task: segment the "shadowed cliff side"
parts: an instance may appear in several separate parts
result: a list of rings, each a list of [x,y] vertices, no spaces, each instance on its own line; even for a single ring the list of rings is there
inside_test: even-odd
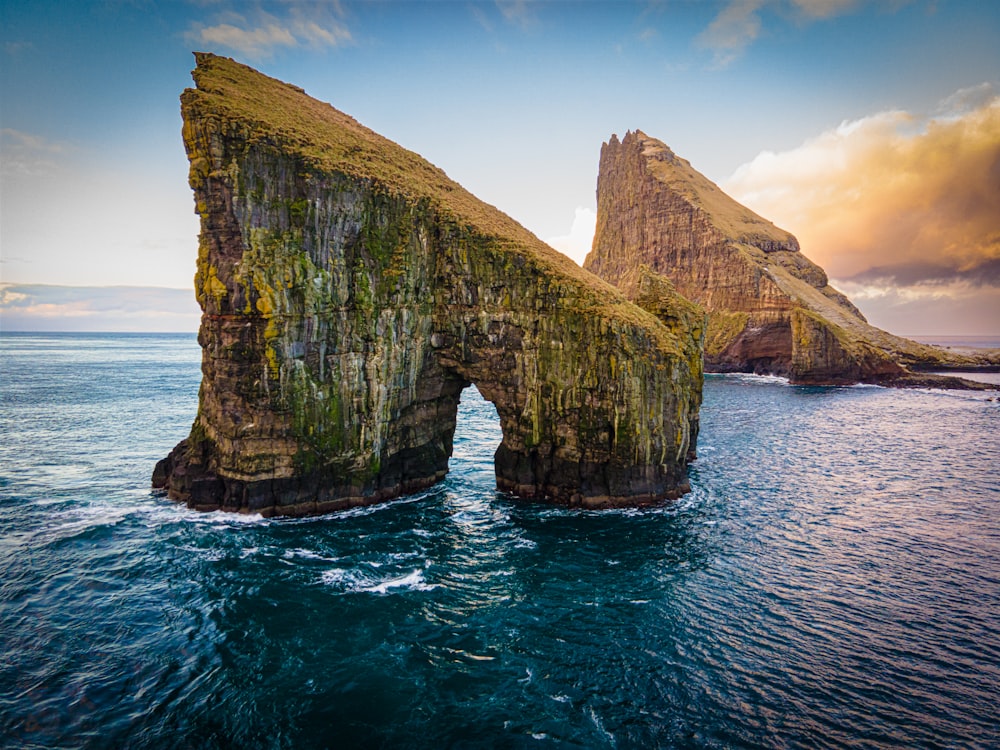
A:
[[[705,368],[717,372],[737,371],[787,375],[795,383],[838,384],[861,382],[897,385],[979,388],[989,387],[966,380],[917,372],[922,369],[968,368],[998,363],[986,359],[959,355],[893,335],[869,325],[857,308],[841,293],[829,285],[825,272],[800,253],[796,238],[738,203],[659,141],[639,131],[627,133],[620,143],[615,135],[602,147],[599,172],[597,224],[593,247],[583,267],[614,284],[635,300],[631,277],[640,266],[669,279],[680,294],[702,305],[709,315],[705,341]]]
[[[435,167],[301,91],[225,58],[197,53],[196,87],[182,94],[183,132],[201,230],[195,291],[204,312],[199,337],[204,356],[199,412],[190,434],[156,468],[152,483],[195,508],[303,515],[384,500],[431,485],[447,473],[460,392],[472,382],[497,408],[504,438],[496,454],[497,487],[520,496],[589,507],[642,503],[676,496],[687,489],[686,462],[695,449],[702,373],[691,358],[702,332],[664,324],[542,242],[503,213],[479,201]]]

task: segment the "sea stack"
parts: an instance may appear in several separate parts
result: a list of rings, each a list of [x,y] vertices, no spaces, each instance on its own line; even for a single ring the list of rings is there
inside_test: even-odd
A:
[[[700,363],[691,359],[700,346],[701,326],[667,325],[549,247],[505,214],[480,201],[429,163],[300,90],[225,58],[196,54],[195,87],[182,94],[183,133],[201,231],[195,287],[203,313],[199,337],[204,356],[198,414],[189,436],[156,466],[152,483],[193,507],[285,515],[313,514],[384,500],[430,486],[447,473],[460,392],[472,383],[497,407],[503,436],[495,458],[497,488],[525,498],[586,507],[640,504],[678,496],[687,489],[686,464],[695,447],[701,391]]]
[[[914,371],[936,367],[974,367],[985,363],[889,334],[868,324],[863,315],[844,295],[829,285],[826,273],[801,253],[795,237],[735,201],[660,141],[635,130],[619,141],[615,135],[602,146],[597,189],[597,224],[594,243],[583,267],[622,289],[630,298],[637,299],[635,283],[637,268],[669,280],[680,294],[702,306],[709,315],[705,343],[705,369],[717,372],[752,372],[788,376],[793,383],[814,384],[878,383],[888,385],[933,385],[945,387],[983,387],[958,378],[936,376]]]

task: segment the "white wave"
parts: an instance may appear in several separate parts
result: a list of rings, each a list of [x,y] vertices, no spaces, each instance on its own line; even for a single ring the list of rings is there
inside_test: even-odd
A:
[[[405,575],[385,578],[380,580],[357,569],[334,568],[321,573],[321,579],[324,584],[340,588],[347,592],[358,592],[375,593],[385,595],[394,590],[404,590],[427,591],[437,588],[438,584],[427,584],[424,578],[423,571],[416,569]]]
[[[324,571],[320,576],[323,584],[348,589],[356,589],[359,584],[359,572],[355,570],[351,570],[340,568],[335,568]]]
[[[175,501],[165,499],[162,493],[158,495],[154,492],[147,492],[148,496],[154,501],[150,504],[137,507],[134,512],[141,512],[145,515],[155,524],[165,524],[180,521],[223,528],[227,527],[264,524],[274,522],[259,514],[239,513],[218,510],[214,511],[200,511],[191,509],[184,505]]]
[[[585,709],[585,713],[598,731],[601,734],[606,738],[611,747],[616,747],[615,736],[607,730],[601,718],[593,707],[588,705]]]
[[[372,593],[387,594],[390,589],[402,588],[423,591],[431,590],[438,587],[435,585],[425,583],[422,570],[416,569],[404,576],[387,580],[361,589]]]
[[[253,525],[260,525],[272,523],[274,519],[266,518],[258,513],[248,513],[225,511],[217,510],[219,511],[203,512],[194,511],[197,513],[206,516],[206,520],[213,526],[222,527]]]
[[[749,373],[711,373],[712,377],[716,377],[744,382],[755,383],[768,383],[788,385],[790,380],[785,376],[769,375],[761,375]]]
[[[311,550],[303,548],[295,548],[284,551],[283,557],[287,559],[291,559],[295,558],[317,560],[325,562],[334,562],[339,558],[325,556]]]
[[[181,545],[178,549],[191,554],[192,557],[212,562],[216,562],[222,560],[226,557],[226,552],[222,549],[218,547],[210,547],[206,548],[189,545]]]

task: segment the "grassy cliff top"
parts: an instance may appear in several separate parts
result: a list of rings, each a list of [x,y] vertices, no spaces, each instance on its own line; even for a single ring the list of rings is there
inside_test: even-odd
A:
[[[330,105],[308,96],[302,89],[267,76],[234,60],[207,53],[195,53],[196,67],[192,73],[197,89],[187,89],[181,97],[185,118],[211,115],[247,126],[251,138],[270,142],[285,152],[299,156],[320,171],[338,173],[366,181],[387,192],[416,200],[426,200],[440,216],[494,241],[506,251],[522,256],[542,273],[554,275],[578,288],[577,306],[645,328],[669,350],[676,350],[674,339],[653,317],[627,301],[615,288],[586,271],[542,241],[504,213],[478,199],[419,155],[381,136]]]
[[[638,130],[626,135],[626,139],[633,137],[638,139],[651,174],[708,215],[713,225],[729,238],[739,241],[771,241],[797,248],[798,244],[794,236],[736,201],[710,180],[692,167],[688,161],[675,155],[666,144]]]

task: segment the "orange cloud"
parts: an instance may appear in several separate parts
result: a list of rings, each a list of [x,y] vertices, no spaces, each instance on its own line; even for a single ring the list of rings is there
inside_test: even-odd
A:
[[[948,107],[965,107],[925,119],[903,111],[889,111],[844,124],[784,153],[765,152],[737,170],[722,186],[734,197],[798,236],[804,253],[825,268],[833,279],[918,289],[962,284],[1000,286],[1000,97],[986,84],[959,93],[947,100]]]

